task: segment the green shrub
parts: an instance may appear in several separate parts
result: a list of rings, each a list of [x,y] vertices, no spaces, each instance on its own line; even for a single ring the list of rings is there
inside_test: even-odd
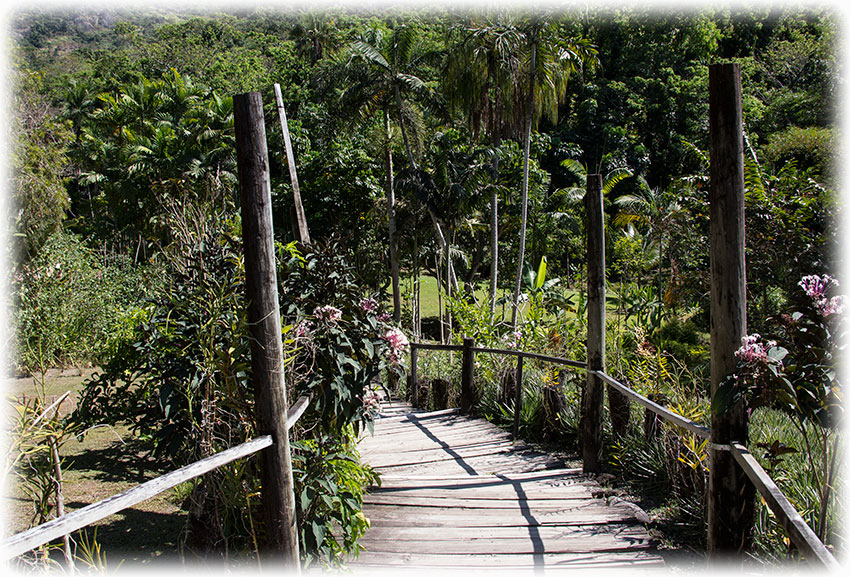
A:
[[[99,364],[117,344],[131,335],[134,325],[146,315],[139,305],[155,284],[157,276],[150,267],[135,267],[128,260],[117,257],[105,258],[91,250],[76,236],[60,231],[51,236],[34,259],[22,267],[14,282],[16,341],[16,362],[19,368],[31,372],[54,366]]]

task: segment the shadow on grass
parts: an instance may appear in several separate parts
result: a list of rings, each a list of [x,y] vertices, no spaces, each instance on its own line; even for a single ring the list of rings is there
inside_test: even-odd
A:
[[[163,460],[152,458],[149,454],[151,448],[150,444],[138,439],[131,439],[123,442],[115,441],[101,448],[88,447],[71,453],[66,456],[66,463],[65,467],[67,471],[85,472],[96,481],[140,484],[152,478],[170,472],[177,467]]]
[[[179,561],[179,547],[181,536],[186,520],[186,514],[167,514],[130,508],[107,518],[98,526],[85,528],[89,541],[95,540],[105,553],[108,568],[115,569],[120,562],[133,564],[146,563],[154,561]],[[81,539],[80,533],[73,533],[73,539],[78,543],[77,556],[81,553],[79,546]],[[86,503],[73,502],[67,504],[71,508],[84,507]]]

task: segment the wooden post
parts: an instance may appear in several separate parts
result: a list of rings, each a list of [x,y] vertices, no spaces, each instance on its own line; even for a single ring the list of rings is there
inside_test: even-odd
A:
[[[601,174],[587,175],[585,204],[587,224],[586,228],[587,240],[588,275],[587,334],[587,358],[588,370],[582,420],[582,439],[583,471],[588,472],[600,472],[602,463],[603,433],[604,383],[593,371],[605,371],[605,304],[606,300],[605,271],[604,221]]]
[[[258,92],[233,96],[234,122],[241,209],[249,324],[251,337],[252,372],[258,435],[271,435],[274,444],[261,452],[262,506],[264,512],[266,541],[262,552],[286,564],[290,569],[299,570],[299,551],[289,442],[286,422],[287,404],[283,368],[282,341],[274,247],[268,158],[262,99]]]
[[[744,167],[740,72],[738,64],[718,64],[709,66],[710,190],[710,239],[711,309],[710,313],[711,369],[711,390],[713,396],[722,381],[736,370],[735,353],[746,333],[746,304]],[[748,436],[748,425],[745,402],[740,402],[721,413],[712,413],[708,513],[708,550],[713,559],[720,559],[743,552],[750,544],[754,518],[755,490],[743,471],[736,465],[732,453],[723,446],[735,441],[746,443]]]
[[[301,198],[296,168],[294,153],[291,141],[280,85],[275,82],[274,87],[278,111],[285,144],[287,161],[293,191],[293,195],[297,224],[296,232],[298,237],[297,240],[303,244],[308,246],[311,242],[306,217]]]
[[[520,355],[517,360],[516,371],[516,379],[514,401],[514,412],[513,435],[514,440],[518,439],[522,404],[522,382],[524,357]]]
[[[474,346],[474,338],[465,337],[463,340],[461,385],[460,400],[459,404],[462,411],[468,414],[472,410],[474,403],[474,388],[473,384],[474,376],[474,353],[472,349]]]
[[[411,381],[410,392],[411,403],[413,406],[417,402],[418,396],[418,371],[417,367],[418,361],[418,348],[415,343],[411,343],[411,348],[410,352],[411,356],[411,364],[410,371]]]

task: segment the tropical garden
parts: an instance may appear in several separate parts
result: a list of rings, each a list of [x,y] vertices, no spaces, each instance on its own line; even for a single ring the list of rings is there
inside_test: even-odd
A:
[[[584,360],[586,332],[585,180],[590,173],[603,175],[608,287],[607,372],[691,420],[709,424],[708,63],[734,61],[741,65],[745,129],[748,334],[738,353],[739,370],[714,406],[745,397],[751,419],[750,448],[824,543],[842,556],[842,394],[839,360],[845,303],[840,282],[837,102],[841,81],[838,14],[817,8],[584,9],[579,11],[391,10],[369,12],[343,7],[319,11],[260,8],[198,13],[161,8],[24,9],[13,13],[9,23],[10,127],[6,262],[8,368],[36,386],[9,394],[7,480],[25,506],[14,532],[60,514],[56,471],[75,467],[62,451],[106,427],[132,442],[141,457],[173,470],[255,436],[232,95],[259,90],[265,103],[287,388],[292,399],[309,392],[315,400],[291,433],[301,554],[307,564],[343,565],[370,523],[360,510],[364,491],[380,477],[357,457],[356,440],[371,429],[379,387],[409,398],[408,342],[459,343],[466,335],[482,345]],[[610,485],[648,510],[661,546],[699,556],[704,552],[708,445],[675,427],[656,423],[635,406],[604,449]],[[180,520],[180,556],[252,564],[262,537],[257,462],[246,458],[179,488],[173,497]],[[525,370],[522,406],[513,407],[507,361],[481,357],[476,371],[477,413],[507,427],[519,410],[523,438],[566,453],[578,451],[582,375],[531,363]],[[756,563],[782,563],[800,558],[781,526],[759,502],[749,557]],[[122,556],[95,535],[81,533],[70,537],[76,559],[98,569]],[[425,383],[438,377],[459,383],[459,355],[422,353],[419,370]],[[48,368],[91,368],[70,397],[57,399],[45,393]],[[296,206],[273,85],[278,84],[285,104],[303,206]],[[56,563],[62,542],[18,558],[20,567],[41,568]],[[303,209],[311,240],[301,242],[296,215]],[[551,389],[564,401],[552,409]]]

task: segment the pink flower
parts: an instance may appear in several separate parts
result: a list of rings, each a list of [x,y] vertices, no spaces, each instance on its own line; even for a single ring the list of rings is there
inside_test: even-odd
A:
[[[815,306],[824,318],[833,314],[843,314],[845,307],[844,296],[838,296],[830,298],[827,297],[827,292],[834,287],[840,286],[838,280],[828,275],[809,275],[802,278],[798,284],[802,289],[812,300]]]
[[[331,323],[335,323],[341,318],[342,314],[341,310],[330,305],[326,305],[321,307],[317,307],[314,311],[313,315],[319,320]]]
[[[409,342],[407,338],[401,330],[397,328],[391,328],[386,331],[383,336],[384,340],[388,341],[390,348],[390,358],[394,363],[398,361],[403,353],[409,346]]]
[[[359,304],[360,308],[365,311],[370,312],[377,310],[378,306],[378,302],[372,297],[368,297],[361,300]]]
[[[503,336],[502,339],[508,349],[512,349],[517,347],[519,343],[522,338],[522,333],[519,329]]]
[[[834,286],[836,289],[839,285],[838,281],[828,275],[818,276],[820,275],[809,275],[804,277],[798,282],[798,286],[800,286],[809,297],[816,301],[824,298],[828,290]]]
[[[742,338],[742,346],[735,352],[735,356],[742,361],[749,363],[758,363],[763,362],[768,363],[775,361],[769,357],[768,352],[770,349],[777,346],[776,341],[759,342],[761,338],[760,334],[755,333]]]
[[[376,317],[379,322],[385,322],[389,321],[392,317],[391,313],[385,312]]]
[[[295,330],[296,337],[308,337],[314,328],[314,324],[310,321],[304,320],[298,324]]]
[[[834,314],[843,314],[846,306],[845,298],[843,295],[839,295],[830,299],[819,307],[821,314],[825,317]]]
[[[380,399],[376,392],[370,390],[366,390],[362,399],[363,408],[368,412],[371,412],[380,408]]]

